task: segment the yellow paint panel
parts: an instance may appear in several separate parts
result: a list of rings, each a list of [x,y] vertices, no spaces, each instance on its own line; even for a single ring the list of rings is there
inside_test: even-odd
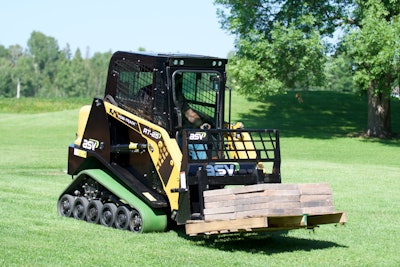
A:
[[[75,148],[74,151],[74,155],[82,158],[87,158],[87,153],[86,151]]]

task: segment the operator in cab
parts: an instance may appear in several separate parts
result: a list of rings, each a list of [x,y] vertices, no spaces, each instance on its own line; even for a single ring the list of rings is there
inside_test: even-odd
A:
[[[176,74],[175,77],[175,81],[176,99],[178,103],[178,107],[180,108],[182,114],[184,115],[182,119],[182,128],[191,128],[210,129],[211,127],[212,126],[208,123],[204,122],[203,121],[199,114],[196,112],[189,106],[187,101],[183,93],[183,79],[182,74]]]

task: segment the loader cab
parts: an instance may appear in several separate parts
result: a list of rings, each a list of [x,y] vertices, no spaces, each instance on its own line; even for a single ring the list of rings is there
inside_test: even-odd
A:
[[[162,54],[151,54],[115,52],[110,62],[105,94],[105,99],[134,114],[158,125],[167,130],[171,137],[175,137],[176,133],[189,126],[182,111],[183,105],[189,107],[201,116],[204,121],[208,123],[214,128],[222,128],[224,119],[225,66],[228,60],[213,57],[190,55]]]

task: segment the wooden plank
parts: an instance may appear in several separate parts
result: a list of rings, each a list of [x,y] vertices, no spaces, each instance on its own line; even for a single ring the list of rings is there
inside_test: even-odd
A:
[[[201,233],[215,232],[219,232],[223,231],[227,232],[243,230],[247,231],[251,231],[251,229],[257,228],[268,227],[267,218],[263,217],[257,217],[255,218],[246,218],[233,220],[219,221],[188,221],[185,226],[186,232],[189,235]]]
[[[302,212],[300,208],[295,208],[291,209],[285,208],[287,209],[276,209],[270,208],[272,209],[254,210],[250,210],[238,212],[236,212],[236,218],[243,218],[261,216],[267,216],[265,217],[280,215],[280,216],[285,215],[289,216],[296,215],[302,215]]]
[[[215,196],[226,195],[233,194],[232,189],[233,188],[225,188],[223,189],[207,190],[203,192],[203,196],[206,197],[211,196]]]
[[[231,194],[233,195],[218,195],[208,196],[204,198],[205,203],[208,202],[216,202],[229,200],[233,200],[235,199],[235,195]]]
[[[234,212],[230,213],[226,213],[212,214],[205,215],[205,220],[209,221],[213,221],[230,220],[237,219],[237,214]]]
[[[298,184],[298,187],[301,195],[331,195],[332,193],[332,191],[328,183],[313,183],[311,184]]]
[[[287,196],[300,195],[300,194],[299,190],[295,189],[283,189],[279,190],[265,190],[263,193],[264,195],[269,196]]]
[[[231,213],[236,211],[236,207],[234,206],[224,206],[226,207],[222,207],[210,208],[204,209],[204,215],[212,214],[216,214],[220,213],[222,214],[227,213]]]
[[[301,209],[301,212],[304,214],[314,215],[315,214],[323,214],[330,213],[334,212],[334,207],[332,206],[325,206],[321,207],[305,207]]]
[[[332,203],[320,202],[314,201],[316,202],[311,202],[301,203],[301,207],[304,208],[322,207],[333,207]]]
[[[333,202],[333,197],[331,194],[327,195],[315,194],[313,195],[301,195],[300,197],[300,201],[301,203],[316,202],[325,202],[328,204],[332,204]]]
[[[225,200],[227,201],[222,200],[224,201],[220,201],[206,202],[204,204],[206,209],[211,208],[226,207],[233,206],[235,200]]]
[[[241,211],[251,210],[264,209],[292,209],[296,208],[300,209],[300,202],[273,202],[271,203],[268,202],[264,203],[252,203],[245,205],[239,205],[234,207],[234,211],[238,212]]]
[[[306,217],[302,215],[295,215],[293,216],[272,216],[268,217],[268,223],[269,227],[284,228],[290,228],[288,229],[294,228],[298,228],[303,226],[307,226],[307,217]]]
[[[237,194],[256,192],[268,190],[298,190],[298,188],[297,184],[256,184],[254,185],[249,185],[241,187],[232,188],[232,193]]]
[[[236,199],[233,201],[235,206],[242,205],[250,204],[265,203],[278,203],[295,202],[299,202],[300,204],[300,196],[298,195],[288,195],[284,196],[265,196],[250,198],[244,198]]]
[[[246,193],[238,194],[234,194],[236,200],[247,199],[251,198],[252,200],[252,198],[263,197],[265,196],[264,191],[261,191],[257,192]]]
[[[331,212],[333,213],[316,215],[311,215],[307,217],[308,225],[313,226],[319,225],[322,224],[329,224],[334,223],[345,224],[347,221],[347,217],[345,212]]]

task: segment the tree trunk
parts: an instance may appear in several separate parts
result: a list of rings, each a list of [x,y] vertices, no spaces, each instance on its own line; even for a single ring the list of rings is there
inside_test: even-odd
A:
[[[19,99],[20,97],[20,91],[21,85],[19,77],[17,80],[17,89],[16,98]]]
[[[375,82],[371,82],[368,91],[368,123],[367,136],[372,137],[385,138],[389,138],[391,135],[391,115],[390,96],[382,92],[375,93],[376,89],[374,83]]]

